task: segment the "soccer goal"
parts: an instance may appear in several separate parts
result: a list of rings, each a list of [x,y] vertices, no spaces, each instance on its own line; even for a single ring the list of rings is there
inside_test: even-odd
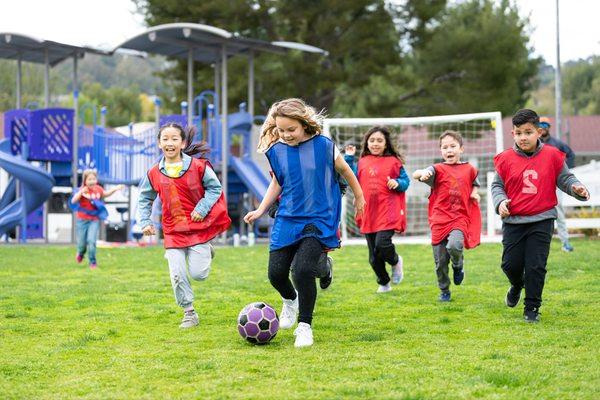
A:
[[[352,142],[357,146],[357,157],[362,150],[361,142],[365,132],[373,125],[384,125],[392,130],[394,143],[405,158],[404,168],[411,179],[411,184],[406,193],[407,209],[407,229],[402,236],[413,241],[422,241],[429,236],[428,213],[428,205],[429,187],[425,184],[412,180],[412,171],[442,161],[438,141],[440,134],[446,130],[454,130],[460,132],[464,141],[463,161],[468,161],[479,169],[479,174],[482,217],[482,235],[495,236],[495,217],[490,205],[488,181],[492,175],[487,173],[494,171],[493,156],[503,150],[502,119],[500,112],[483,113],[405,118],[330,118],[324,120],[324,133],[331,138],[343,150],[345,143]],[[343,201],[342,212],[342,240],[348,244],[362,237],[354,221],[353,194],[349,189]]]

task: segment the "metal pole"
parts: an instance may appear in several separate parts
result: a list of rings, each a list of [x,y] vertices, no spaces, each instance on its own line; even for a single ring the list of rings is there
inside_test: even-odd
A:
[[[561,72],[560,49],[560,42],[559,19],[559,0],[556,0],[556,58],[555,81],[555,99],[556,129],[556,137],[560,140],[562,131],[561,125],[562,113],[561,81]]]
[[[102,106],[101,109],[101,120],[100,125],[104,130],[106,127],[106,120],[107,108],[106,106]]]
[[[75,194],[78,184],[78,161],[79,157],[78,153],[79,141],[79,120],[78,83],[78,56],[76,53],[73,58],[73,105],[74,109],[73,126],[72,151],[72,166],[71,170],[72,176],[72,193]],[[76,239],[76,216],[75,212],[72,212],[72,226],[71,243],[75,243]]]
[[[160,115],[161,101],[159,97],[155,96],[154,100],[155,110],[155,118],[156,132],[157,130],[157,133],[160,128]]]
[[[254,116],[254,58],[254,54],[251,50],[249,54],[248,65],[248,111],[251,116]]]
[[[221,145],[222,175],[221,179],[225,201],[227,201],[228,189],[228,134],[227,123],[228,119],[227,116],[228,112],[227,105],[228,101],[227,84],[228,77],[227,76],[227,60],[226,47],[224,44],[221,49],[221,129],[222,141]],[[222,237],[224,244],[226,241],[227,233],[225,232]]]
[[[22,99],[21,88],[22,90],[22,63],[21,56],[19,53],[19,56],[17,60],[17,65],[16,86],[16,109],[21,109]]]
[[[50,96],[49,89],[49,76],[50,72],[48,48],[44,49],[45,70],[44,79],[44,104],[45,108],[49,107]]]
[[[220,98],[220,63],[216,61],[215,60],[214,69],[214,90],[217,95],[218,98]]]
[[[188,83],[187,92],[187,102],[188,106],[187,111],[188,122],[188,126],[192,126],[193,110],[193,63],[194,65],[193,56],[193,50],[191,47],[188,51],[187,79]]]

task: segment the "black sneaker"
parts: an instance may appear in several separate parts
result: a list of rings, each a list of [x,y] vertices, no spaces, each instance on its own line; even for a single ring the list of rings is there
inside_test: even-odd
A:
[[[455,285],[459,285],[463,282],[465,274],[464,269],[465,268],[453,268],[453,281]]]
[[[528,308],[526,307],[524,311],[524,320],[529,323],[536,323],[540,321],[539,310],[539,308]]]
[[[521,288],[516,288],[512,285],[508,290],[505,299],[505,303],[507,306],[512,308],[516,306],[519,302],[521,294]]]
[[[446,291],[442,291],[437,299],[441,302],[450,302],[451,300],[451,292],[447,290]]]
[[[319,283],[321,290],[325,290],[331,285],[333,277],[333,261],[331,257],[327,255],[326,260],[329,272],[327,276],[320,278]]]

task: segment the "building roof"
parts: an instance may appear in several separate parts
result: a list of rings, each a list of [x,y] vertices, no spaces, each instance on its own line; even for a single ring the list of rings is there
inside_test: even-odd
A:
[[[320,48],[304,44],[292,42],[270,42],[242,37],[238,35],[216,27],[202,24],[188,23],[171,23],[152,27],[118,45],[113,51],[120,49],[126,49],[162,55],[175,58],[188,58],[188,50],[192,49],[194,61],[205,63],[213,63],[221,60],[221,46],[226,45],[227,55],[247,54],[251,51],[256,51],[276,53],[284,53],[290,49],[308,52],[328,54]]]
[[[44,64],[46,50],[48,54],[48,61],[51,66],[54,66],[66,59],[75,56],[81,57],[86,53],[92,53],[104,55],[110,55],[111,53],[102,50],[84,46],[78,46],[41,39],[31,36],[19,33],[7,32],[0,32],[0,59],[20,59],[25,62],[39,63]]]
[[[571,147],[575,153],[586,154],[600,154],[600,115],[592,116],[564,116],[562,121],[563,131],[566,132],[561,135],[561,139]],[[511,117],[505,117],[503,120],[504,144],[504,148],[510,148],[513,144],[512,133],[512,122]],[[555,121],[554,117],[550,117],[552,127],[549,134],[556,136],[555,125]]]

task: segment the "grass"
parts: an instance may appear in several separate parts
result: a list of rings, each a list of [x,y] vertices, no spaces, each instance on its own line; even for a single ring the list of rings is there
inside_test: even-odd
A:
[[[319,293],[314,322],[315,346],[305,349],[294,349],[292,331],[280,331],[272,343],[263,347],[247,344],[237,334],[235,322],[239,310],[250,301],[264,300],[279,308],[282,303],[266,278],[267,247],[219,249],[208,281],[193,282],[201,323],[198,328],[184,331],[178,329],[181,312],[175,305],[162,248],[98,249],[99,270],[93,271],[75,264],[73,247],[0,246],[0,398],[5,399],[191,399],[265,398],[270,399],[474,399],[592,399],[600,397],[600,320],[600,241],[576,240],[574,254],[560,253],[557,241],[552,244],[542,310],[542,322],[533,326],[522,321],[522,308],[510,309],[502,304],[508,284],[499,267],[501,245],[484,245],[466,253],[467,276],[462,287],[453,288],[453,302],[439,304],[430,246],[408,245],[397,247],[405,262],[405,281],[388,294],[375,295],[376,283],[367,262],[367,247],[348,247],[334,252],[335,278],[330,291]]]

